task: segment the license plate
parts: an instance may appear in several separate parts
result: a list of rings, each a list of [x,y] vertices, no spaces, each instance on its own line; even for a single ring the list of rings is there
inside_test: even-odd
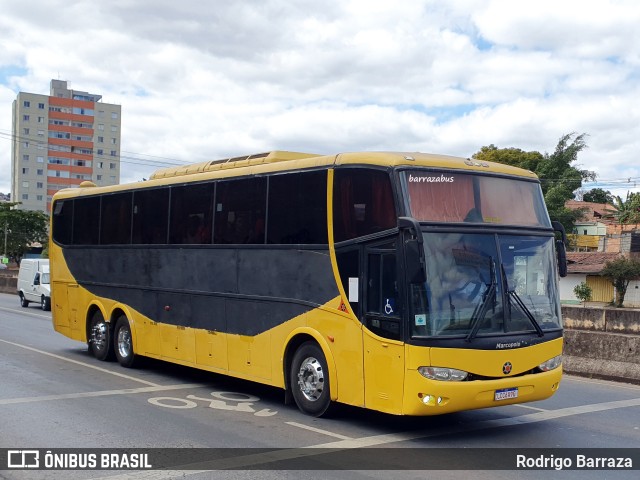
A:
[[[518,396],[518,388],[516,387],[512,387],[514,388],[510,388],[498,390],[495,391],[494,400],[498,401],[517,398]]]

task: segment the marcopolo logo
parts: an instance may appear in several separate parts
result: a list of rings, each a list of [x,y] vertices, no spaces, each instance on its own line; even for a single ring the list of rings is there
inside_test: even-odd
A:
[[[415,176],[411,174],[409,176],[409,182],[412,183],[453,183],[456,179],[452,176],[449,177],[442,174],[439,176]]]

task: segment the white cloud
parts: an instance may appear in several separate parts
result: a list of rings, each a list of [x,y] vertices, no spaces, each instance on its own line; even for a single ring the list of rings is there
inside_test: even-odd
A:
[[[17,0],[5,1],[0,22],[0,131],[11,131],[11,104],[19,90],[47,94],[50,78],[68,80],[73,88],[103,95],[103,101],[122,105],[123,181],[134,181],[147,176],[163,161],[195,162],[274,149],[286,149],[324,153],[361,150],[416,150],[469,156],[486,144],[550,152],[564,133],[588,133],[589,148],[579,155],[582,167],[597,171],[601,179],[640,178],[637,158],[640,139],[639,77],[640,41],[640,4],[634,1],[550,1],[522,2],[471,0],[448,2],[432,0],[390,3],[382,0],[325,1],[256,0],[239,2],[158,1],[116,0],[105,4],[84,0],[43,2],[36,7]],[[10,171],[10,143],[5,139],[0,150],[0,170]],[[0,176],[0,191],[9,191],[9,175]]]

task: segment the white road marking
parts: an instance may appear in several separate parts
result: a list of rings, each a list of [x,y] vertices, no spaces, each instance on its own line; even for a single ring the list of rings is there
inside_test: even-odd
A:
[[[117,395],[122,395],[143,393],[169,391],[176,390],[203,387],[203,384],[179,384],[177,385],[157,386],[126,389],[86,392],[54,395],[5,399],[0,399],[0,406],[5,405],[29,403],[82,398],[88,398]]]
[[[350,440],[353,438],[325,430],[313,427],[295,422],[284,422],[288,425],[300,428],[333,437],[338,438],[344,440]]]
[[[4,343],[38,353],[64,361],[75,364],[109,374],[154,387],[160,386],[159,384],[137,378],[124,374],[99,367],[86,363],[71,359],[48,352],[24,345],[0,339],[0,342]]]
[[[514,404],[510,406],[513,406],[528,409],[545,412],[543,411],[548,411],[548,409],[544,409],[524,404]]]
[[[40,318],[51,319],[51,315],[33,313],[28,311],[28,309],[15,309],[3,307],[0,307],[0,310],[5,311],[16,313],[23,315],[26,315]]]

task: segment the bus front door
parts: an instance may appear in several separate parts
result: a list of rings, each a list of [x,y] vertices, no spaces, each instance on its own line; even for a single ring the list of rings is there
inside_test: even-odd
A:
[[[363,333],[365,388],[365,403],[368,408],[391,413],[400,413],[402,409],[404,378],[404,350],[400,294],[398,281],[397,252],[394,243],[365,248],[364,272],[361,278],[365,279],[363,295]]]

